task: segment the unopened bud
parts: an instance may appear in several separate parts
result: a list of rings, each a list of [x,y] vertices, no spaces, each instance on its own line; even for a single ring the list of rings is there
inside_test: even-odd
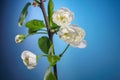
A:
[[[26,35],[21,34],[17,34],[19,35],[16,35],[15,40],[16,43],[20,43],[23,42],[26,37]]]

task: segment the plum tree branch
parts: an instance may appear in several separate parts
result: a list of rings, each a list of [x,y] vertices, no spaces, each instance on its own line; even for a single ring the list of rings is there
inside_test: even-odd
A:
[[[40,4],[39,7],[41,8],[45,21],[48,34],[50,40],[53,42],[53,33],[51,31],[50,27],[47,16],[46,11],[44,6],[44,2],[46,1],[42,0],[41,1],[39,4]],[[57,65],[54,65],[53,69],[54,71],[54,73],[57,79],[58,80],[57,71]],[[55,52],[54,53],[55,55]]]

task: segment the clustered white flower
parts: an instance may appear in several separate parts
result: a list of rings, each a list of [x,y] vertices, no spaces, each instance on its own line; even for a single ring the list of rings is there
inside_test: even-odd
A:
[[[81,28],[76,25],[71,25],[71,21],[74,19],[74,15],[73,14],[69,9],[65,8],[62,8],[54,12],[53,17],[52,15],[53,19],[53,22],[57,24],[59,26],[60,26],[59,34],[60,38],[66,42],[67,43],[74,47],[83,48],[85,48],[87,44],[85,40],[84,39],[85,35],[85,31]]]
[[[23,63],[28,67],[26,68],[31,69],[35,68],[36,64],[37,66],[37,56],[33,53],[27,50],[25,51],[23,51],[21,55],[21,57],[23,61]]]

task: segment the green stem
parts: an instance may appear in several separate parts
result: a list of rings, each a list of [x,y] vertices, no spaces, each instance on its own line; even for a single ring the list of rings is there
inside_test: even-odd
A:
[[[39,58],[49,56],[46,54],[41,54],[36,56],[37,58],[36,59],[38,64],[38,60]]]
[[[46,32],[37,32],[34,34],[49,34]]]
[[[41,54],[36,57],[39,58],[40,58],[44,56],[49,56],[46,54]]]
[[[49,34],[46,32],[37,32],[35,33],[27,34],[26,37],[37,34]]]
[[[71,45],[68,44],[64,50],[59,56],[62,57],[66,51],[69,47]]]

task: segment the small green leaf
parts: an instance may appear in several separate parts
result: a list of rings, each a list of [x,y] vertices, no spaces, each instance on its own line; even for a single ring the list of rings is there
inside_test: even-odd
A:
[[[53,56],[48,56],[48,61],[49,61],[51,66],[54,66],[57,62],[58,61],[60,60],[60,57],[55,55]]]
[[[29,33],[33,33],[36,32],[41,29],[45,27],[45,25],[43,21],[41,20],[32,20],[26,23],[26,27],[29,28]]]
[[[54,74],[52,73],[51,68],[52,67],[49,67],[46,72],[44,78],[44,80],[57,80]]]
[[[39,0],[35,0],[33,1],[40,2],[40,0]]]
[[[38,43],[39,47],[44,53],[48,54],[51,44],[52,44],[48,37],[44,36],[40,38],[39,37]]]
[[[52,24],[52,28],[55,29],[55,28],[59,28],[61,26],[59,26],[53,22]]]
[[[59,26],[53,22],[52,17],[52,16],[54,12],[54,5],[53,0],[49,0],[48,5],[48,17],[49,23],[52,29],[53,28],[57,28]]]
[[[52,26],[53,21],[52,20],[52,16],[54,11],[54,7],[53,0],[49,0],[48,5],[48,18],[50,26]]]
[[[29,28],[28,32],[29,34],[36,33],[36,31],[32,31],[34,30]]]
[[[26,4],[21,13],[20,16],[18,23],[18,26],[23,26],[25,19],[28,13],[28,7],[32,4],[29,2],[27,3]]]

